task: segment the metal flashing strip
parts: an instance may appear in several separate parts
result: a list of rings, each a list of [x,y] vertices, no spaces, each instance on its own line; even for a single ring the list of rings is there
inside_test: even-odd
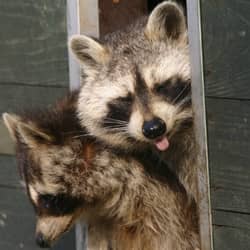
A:
[[[79,9],[79,0],[67,0],[67,28],[68,38],[75,34],[80,34],[80,27],[79,14],[80,16]],[[72,90],[76,89],[80,87],[80,67],[78,63],[70,52],[71,51],[68,51],[69,69],[69,86],[71,90]]]
[[[68,39],[73,35],[78,34],[82,34],[89,35],[95,37],[99,37],[99,17],[98,0],[67,0],[67,19]],[[81,76],[81,71],[80,66],[69,50],[68,54],[69,62],[69,84],[70,90],[74,90],[80,88]],[[88,246],[87,237],[87,225],[80,222],[76,224],[76,250],[87,250],[87,244]]]
[[[192,99],[195,116],[196,136],[200,148],[199,163],[200,167],[198,170],[199,202],[201,245],[201,250],[213,250],[213,244],[212,232],[211,213],[210,191],[209,176],[208,159],[207,136],[206,117],[205,96],[204,79],[203,64],[202,41],[201,21],[200,4],[200,0],[187,0],[187,6],[188,26],[190,49],[190,53],[192,77]]]

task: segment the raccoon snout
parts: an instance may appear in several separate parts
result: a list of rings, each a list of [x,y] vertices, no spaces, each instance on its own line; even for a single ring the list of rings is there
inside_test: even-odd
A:
[[[161,119],[157,117],[149,121],[145,121],[143,124],[142,131],[144,136],[149,139],[155,139],[163,135],[166,131],[166,126],[165,122]]]
[[[38,233],[36,237],[36,244],[41,248],[48,248],[50,247],[50,243],[42,233]]]

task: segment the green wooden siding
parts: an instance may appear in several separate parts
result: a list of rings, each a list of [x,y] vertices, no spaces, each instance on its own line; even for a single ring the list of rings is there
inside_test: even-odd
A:
[[[214,242],[215,250],[246,250],[250,248],[250,170],[249,166],[250,158],[250,90],[249,86],[250,78],[250,31],[249,27],[250,23],[250,5],[249,1],[235,1],[231,0],[223,1],[209,1],[201,0],[202,14],[202,26],[204,53],[205,77],[206,100],[208,131],[208,141],[211,191],[214,237]]]
[[[7,84],[11,83],[18,84],[24,84],[67,87],[68,85],[68,72],[67,51],[65,41],[67,41],[66,24],[66,0],[25,0],[21,1],[11,0],[0,0],[0,49],[1,53],[0,62],[0,84]]]
[[[36,250],[40,249],[35,244],[35,215],[32,207],[26,195],[24,190],[21,186],[19,179],[16,163],[15,156],[0,155],[0,225],[0,250],[7,250],[5,249],[14,250],[22,249],[29,250]],[[55,250],[63,250],[74,249],[74,243],[75,239],[73,231],[68,234],[55,245],[52,249]]]
[[[21,109],[48,105],[52,103],[66,92],[69,86],[68,73],[66,6],[66,0],[25,0],[21,1],[11,0],[0,0],[0,102],[0,115],[4,112],[15,112]],[[0,118],[0,213],[0,250],[17,250],[21,249],[28,250],[36,250],[40,249],[36,246],[34,237],[35,231],[35,216],[31,205],[20,183],[16,163],[15,157],[9,154],[14,153],[13,146]],[[68,234],[51,249],[58,250],[75,249],[75,237],[73,229],[72,232]]]

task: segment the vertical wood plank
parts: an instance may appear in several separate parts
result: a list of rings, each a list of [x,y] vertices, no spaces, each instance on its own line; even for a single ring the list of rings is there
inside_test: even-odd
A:
[[[190,45],[190,54],[192,73],[192,97],[195,116],[196,137],[199,145],[199,161],[198,176],[199,198],[200,227],[201,239],[201,250],[209,250],[213,249],[212,236],[210,196],[208,161],[207,138],[206,117],[204,84],[203,65],[202,45],[201,38],[200,1],[198,0],[187,1],[188,28]]]
[[[99,1],[97,0],[79,0],[79,17],[80,33],[83,34],[94,37],[98,38],[100,33],[99,30]]]
[[[145,0],[135,0],[131,1],[119,0],[101,0],[99,1],[100,19],[100,35],[101,37],[108,33],[113,32],[122,28],[132,23],[137,19],[142,16],[146,15],[148,10],[147,5],[147,1]]]

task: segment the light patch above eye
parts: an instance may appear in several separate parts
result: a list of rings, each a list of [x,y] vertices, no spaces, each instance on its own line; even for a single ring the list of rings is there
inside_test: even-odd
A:
[[[28,188],[29,190],[30,197],[35,204],[37,204],[38,200],[38,197],[39,195],[34,188],[30,185]]]
[[[155,84],[156,83],[163,82],[167,79],[169,79],[176,75],[179,75],[186,82],[189,78],[190,80],[191,73],[190,64],[189,60],[188,47],[182,51],[177,50],[179,49],[167,48],[165,54],[166,55],[161,55],[161,60],[157,61],[154,65],[147,66],[141,69],[141,70],[143,77],[149,88],[153,89]]]

